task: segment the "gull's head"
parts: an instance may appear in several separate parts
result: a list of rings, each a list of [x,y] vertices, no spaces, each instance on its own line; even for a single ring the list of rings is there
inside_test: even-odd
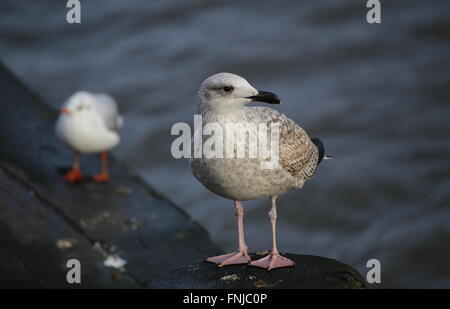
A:
[[[61,114],[74,115],[79,115],[87,113],[91,113],[96,111],[96,105],[95,100],[96,100],[94,95],[88,92],[84,91],[78,91],[71,96],[67,100],[63,105],[62,109],[60,111]]]
[[[251,86],[243,77],[230,73],[219,73],[211,76],[202,82],[198,94],[199,106],[201,110],[209,110],[214,112],[225,113],[235,111],[240,109],[245,105],[253,101],[258,101],[273,104],[280,104],[281,102],[275,94],[269,92],[258,90]]]

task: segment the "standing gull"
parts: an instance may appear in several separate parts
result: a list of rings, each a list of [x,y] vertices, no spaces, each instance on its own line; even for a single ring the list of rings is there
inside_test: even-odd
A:
[[[105,94],[94,94],[84,91],[80,91],[73,94],[63,105],[60,111],[60,115],[56,124],[56,134],[64,143],[74,151],[75,155],[72,170],[65,174],[64,178],[67,182],[72,183],[77,182],[83,179],[80,169],[80,155],[84,154],[101,153],[102,172],[92,177],[95,182],[105,182],[109,181],[109,177],[107,161],[107,151],[117,146],[120,141],[120,137],[117,131],[123,126],[123,118],[119,115],[117,105],[113,98]]]
[[[325,158],[323,143],[318,139],[310,139],[304,130],[292,120],[276,110],[265,107],[246,107],[245,105],[253,101],[265,102],[271,104],[282,103],[274,93],[256,90],[243,78],[237,75],[229,73],[219,73],[208,78],[202,83],[198,93],[198,106],[202,119],[204,128],[208,123],[216,123],[226,128],[226,124],[235,124],[237,128],[241,128],[247,124],[254,125],[246,128],[257,128],[260,123],[266,124],[275,123],[279,125],[279,161],[273,169],[261,169],[261,162],[265,159],[260,157],[230,158],[195,158],[191,160],[191,169],[193,174],[206,188],[219,195],[234,201],[238,226],[239,248],[236,252],[208,258],[207,261],[215,263],[220,266],[249,263],[254,266],[270,269],[281,267],[294,266],[294,262],[280,255],[276,242],[276,220],[277,216],[276,201],[278,195],[292,189],[301,188],[306,180],[313,176],[319,163]],[[248,248],[245,242],[243,220],[243,207],[240,201],[247,200],[253,200],[268,196],[271,200],[271,209],[269,213],[272,227],[272,241],[273,245],[270,255],[251,262],[248,252]],[[202,139],[204,143],[209,137],[202,134]],[[258,134],[249,130],[248,136]],[[249,147],[246,143],[247,154]]]

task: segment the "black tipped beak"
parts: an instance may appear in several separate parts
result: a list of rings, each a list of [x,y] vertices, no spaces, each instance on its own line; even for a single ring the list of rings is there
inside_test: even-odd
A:
[[[277,96],[276,94],[270,92],[262,91],[258,90],[258,95],[247,97],[253,101],[266,102],[264,103],[275,104],[281,104],[282,102]]]

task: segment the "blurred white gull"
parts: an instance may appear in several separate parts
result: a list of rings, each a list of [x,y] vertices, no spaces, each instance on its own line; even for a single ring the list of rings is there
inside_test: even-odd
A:
[[[275,104],[282,103],[275,94],[254,89],[243,77],[229,73],[219,73],[208,78],[202,83],[198,95],[199,112],[202,116],[203,126],[214,123],[223,127],[226,133],[226,125],[233,124],[235,130],[245,129],[249,136],[257,136],[258,125],[275,123],[279,124],[279,159],[273,169],[262,169],[262,163],[265,159],[260,157],[228,158],[195,158],[191,160],[191,169],[194,176],[209,190],[223,197],[234,200],[238,224],[239,250],[235,252],[206,259],[220,266],[249,263],[254,266],[270,269],[281,267],[294,266],[294,262],[283,256],[278,251],[276,241],[276,199],[278,195],[292,189],[301,188],[306,180],[313,176],[320,161],[329,157],[325,156],[323,143],[318,139],[310,139],[306,132],[292,120],[276,110],[265,107],[246,107],[245,105],[253,101]],[[255,261],[251,262],[244,236],[243,216],[244,212],[240,201],[247,200],[254,200],[263,197],[269,197],[272,203],[269,215],[272,226],[272,239],[273,245],[270,255]],[[211,136],[202,134],[203,143],[208,140]],[[249,152],[249,143],[245,144],[247,155]],[[227,134],[224,140],[231,138]]]
[[[56,135],[69,147],[74,151],[75,155],[72,170],[65,174],[64,179],[68,182],[72,183],[77,182],[83,179],[80,169],[80,155],[84,154],[101,153],[102,168],[102,172],[92,177],[95,182],[105,182],[109,181],[109,177],[107,159],[107,151],[118,145],[120,141],[120,137],[118,133],[123,124],[123,119],[119,114],[117,103],[112,97],[106,94],[95,94],[84,91],[79,91],[70,96],[62,106],[59,117],[56,124]]]

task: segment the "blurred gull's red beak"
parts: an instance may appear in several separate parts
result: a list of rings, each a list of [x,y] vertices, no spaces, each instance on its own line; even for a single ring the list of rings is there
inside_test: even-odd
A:
[[[60,111],[61,114],[70,114],[70,111],[66,108],[62,108]]]

